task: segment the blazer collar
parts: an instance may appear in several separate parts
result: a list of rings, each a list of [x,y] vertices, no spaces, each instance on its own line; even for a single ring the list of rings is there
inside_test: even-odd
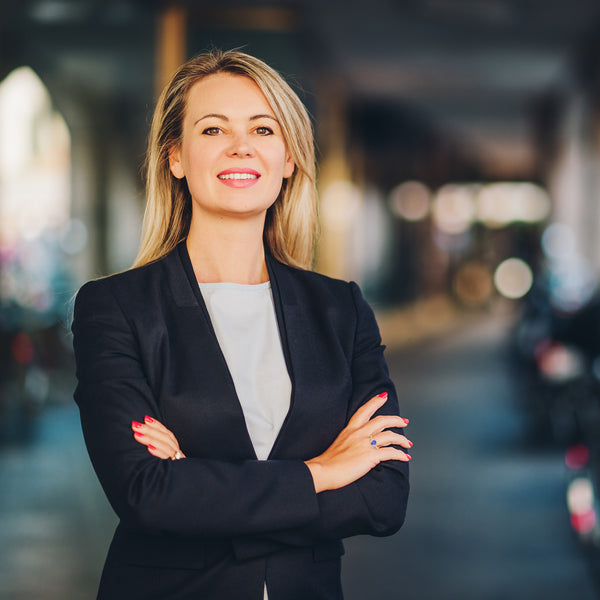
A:
[[[185,240],[177,245],[174,251],[167,255],[164,260],[174,300],[177,306],[186,307],[203,306],[204,302],[197,282]],[[276,260],[273,256],[266,252],[265,257],[275,303],[280,302],[287,306],[296,305],[296,299],[289,281],[288,268]]]

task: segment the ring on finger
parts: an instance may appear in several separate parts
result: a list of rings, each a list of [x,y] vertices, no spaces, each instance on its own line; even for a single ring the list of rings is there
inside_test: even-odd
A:
[[[373,449],[379,449],[379,445],[378,447],[377,442],[370,434],[369,438],[370,444]]]
[[[182,458],[183,458],[183,456],[182,454],[178,449],[173,456],[172,455],[171,460],[178,460]]]

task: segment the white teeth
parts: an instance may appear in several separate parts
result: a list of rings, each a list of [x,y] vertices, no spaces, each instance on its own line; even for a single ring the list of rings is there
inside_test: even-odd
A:
[[[232,179],[237,180],[253,179],[257,179],[258,175],[253,174],[249,173],[230,173],[228,174],[218,175],[218,178],[222,180],[228,180]]]

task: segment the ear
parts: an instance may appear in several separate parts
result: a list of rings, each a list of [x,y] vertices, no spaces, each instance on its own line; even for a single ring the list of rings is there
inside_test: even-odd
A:
[[[295,163],[292,158],[291,154],[286,149],[286,156],[284,166],[283,174],[283,178],[289,178],[293,174],[295,167]]]
[[[181,155],[179,146],[175,146],[170,149],[168,158],[170,170],[174,177],[181,179],[185,177],[185,173],[181,161]]]

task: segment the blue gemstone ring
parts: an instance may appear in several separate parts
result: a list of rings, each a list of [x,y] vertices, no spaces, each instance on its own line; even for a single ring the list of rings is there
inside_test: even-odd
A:
[[[372,449],[378,449],[377,441],[371,436],[369,437],[370,441],[370,445],[374,448]]]

